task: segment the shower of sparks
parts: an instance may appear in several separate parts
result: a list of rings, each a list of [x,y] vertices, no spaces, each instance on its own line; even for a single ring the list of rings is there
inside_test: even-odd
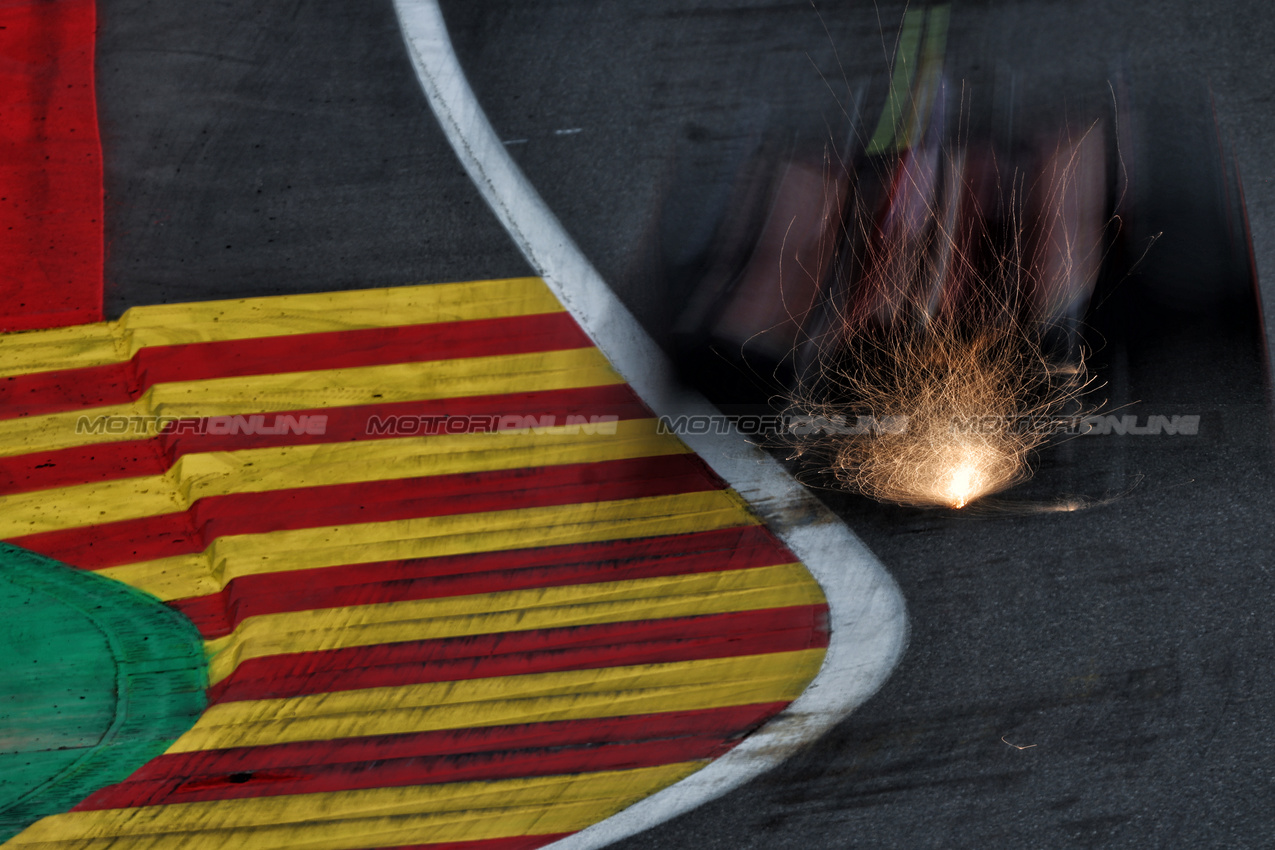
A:
[[[843,403],[802,404],[831,420],[848,412],[904,424],[890,433],[846,434],[834,439],[836,449],[829,468],[841,484],[875,499],[891,503],[960,509],[985,496],[1003,490],[1027,477],[1029,454],[1048,438],[1047,428],[1023,427],[1023,423],[1046,423],[1073,400],[1084,383],[1073,370],[1061,371],[1052,367],[1035,340],[1023,337],[1012,324],[1001,328],[985,327],[969,336],[931,325],[902,338],[895,334],[854,340],[849,347],[853,364],[825,371],[822,386],[834,388],[823,396],[850,400]]]
[[[1029,478],[1031,453],[1049,439],[1051,422],[1077,414],[1090,381],[1079,345],[1057,346],[1058,332],[1082,310],[1096,276],[1102,223],[1087,204],[1103,183],[1084,171],[1097,153],[1094,135],[1056,153],[1054,173],[1042,175],[1044,199],[1033,207],[1013,190],[1007,203],[1009,224],[999,233],[989,232],[968,180],[969,169],[964,151],[940,161],[936,153],[904,152],[895,168],[885,211],[856,209],[846,227],[858,228],[853,283],[829,301],[829,320],[808,338],[803,363],[799,352],[797,389],[789,398],[793,412],[832,421],[900,421],[904,428],[795,437],[795,455],[813,458],[845,488],[887,503],[960,509]]]

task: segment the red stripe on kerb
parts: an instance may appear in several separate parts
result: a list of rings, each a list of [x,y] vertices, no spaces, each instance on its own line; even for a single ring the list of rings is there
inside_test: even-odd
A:
[[[175,382],[323,370],[574,349],[592,346],[590,341],[568,313],[551,313],[411,326],[400,326],[142,348],[130,361],[76,369],[17,375],[0,379],[0,419],[128,403],[156,384]]]
[[[824,604],[710,615],[495,634],[262,657],[242,662],[232,676],[208,689],[209,703],[281,698],[328,692],[541,673],[798,651],[827,646],[827,610]]]
[[[94,77],[95,7],[93,0],[10,0],[0,6],[0,146],[0,260],[5,265],[0,281],[0,331],[27,330],[99,321],[102,317],[103,213],[102,156],[97,124]]]
[[[391,847],[368,848],[370,850],[536,850],[558,840],[568,837],[571,833],[552,834],[483,840],[468,842],[456,842],[410,845],[398,845]]]
[[[313,767],[306,770],[242,771],[226,775],[188,780],[167,796],[151,794],[144,805],[153,805],[334,792],[460,782],[487,781],[655,767],[678,762],[711,759],[725,753],[733,745],[715,731],[704,736],[606,745],[588,744],[475,755],[379,759],[373,764],[366,763]],[[140,803],[111,801],[111,807],[136,806]],[[145,793],[145,787],[129,790]]]
[[[219,537],[341,525],[629,499],[720,489],[724,485],[695,455],[681,454],[635,459],[410,478],[232,494],[198,500],[190,510],[14,538],[9,542],[77,567],[94,569],[172,556],[201,553]]]
[[[798,560],[762,526],[744,526],[706,532],[624,540],[348,565],[277,574],[248,575],[233,579],[221,593],[170,602],[196,624],[206,639],[224,636],[247,617],[278,613],[498,591],[738,569],[792,563]]]
[[[733,743],[787,705],[780,702],[690,711],[514,725],[233,748],[162,755],[142,766],[126,781],[97,791],[74,808],[78,811],[153,805],[163,802],[185,802],[188,794],[215,786],[244,786],[250,797],[257,774],[313,776],[339,765],[371,766],[385,761],[499,754],[508,751],[634,743],[664,739],[694,739],[711,735]]]
[[[593,387],[330,408],[277,411],[278,415],[306,416],[325,415],[328,419],[323,434],[264,435],[193,433],[164,433],[155,438],[101,443],[17,456],[0,458],[0,495],[152,474],[162,474],[184,455],[218,451],[232,451],[270,447],[384,439],[405,436],[397,433],[377,433],[368,427],[371,418],[415,416],[426,418],[448,416],[460,424],[462,417],[473,417],[464,430],[440,429],[449,433],[471,433],[487,429],[481,417],[511,414],[540,417],[553,414],[563,424],[568,416],[617,416],[621,421],[654,416],[626,384]],[[88,410],[84,416],[92,421],[94,411]],[[274,411],[266,416],[272,423]]]
[[[162,474],[170,465],[161,458],[156,441],[143,439],[110,443],[101,443],[0,458],[0,494],[11,494],[140,476]]]

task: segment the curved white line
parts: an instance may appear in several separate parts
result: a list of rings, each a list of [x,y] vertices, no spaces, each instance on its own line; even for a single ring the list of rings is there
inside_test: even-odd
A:
[[[752,505],[769,527],[802,559],[824,590],[830,606],[831,643],[819,674],[796,701],[732,750],[693,775],[576,834],[549,846],[555,850],[593,850],[646,829],[721,795],[773,767],[835,725],[881,686],[906,647],[908,627],[903,597],[892,578],[858,538],[770,457],[734,431],[728,434],[689,435],[682,438]],[[634,389],[660,415],[710,415],[717,412],[703,397],[678,385],[666,357],[601,278],[509,156],[470,88],[452,46],[437,0],[393,0],[409,54],[430,105],[464,168],[527,259]]]

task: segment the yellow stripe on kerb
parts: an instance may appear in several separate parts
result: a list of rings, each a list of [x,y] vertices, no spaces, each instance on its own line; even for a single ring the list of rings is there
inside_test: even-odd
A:
[[[30,373],[98,366],[126,359],[121,340],[115,330],[114,323],[100,322],[95,324],[0,334],[0,378]]]
[[[224,680],[243,662],[259,657],[421,640],[682,617],[817,604],[827,601],[801,564],[786,564],[768,567],[563,586],[270,614],[247,618],[231,635],[207,642],[210,685]]]
[[[444,475],[682,454],[690,451],[675,436],[657,433],[657,419],[618,421],[613,434],[582,434],[554,428],[539,434],[529,431],[408,437],[339,443],[310,444],[184,455],[166,475],[144,476],[0,496],[0,539],[185,511],[200,499],[233,494]]]
[[[132,417],[145,417],[146,412],[134,404],[123,404],[12,419],[0,421],[0,456],[7,457],[62,449],[82,445],[89,445],[143,439],[156,433],[154,427],[147,428],[144,419],[139,419],[137,426],[130,426],[126,432],[117,434],[92,433],[92,420],[103,417],[127,420]]]
[[[0,377],[39,372],[82,368],[126,361],[143,347],[244,339],[563,312],[562,306],[540,278],[509,279],[443,284],[133,307],[117,321],[0,335]]]
[[[202,417],[289,410],[340,407],[569,388],[624,383],[596,348],[562,350],[300,372],[156,384],[146,392],[139,403],[157,416]]]
[[[523,278],[293,295],[136,307],[126,312],[118,323],[130,342],[130,351],[150,346],[282,336],[562,312],[563,308],[540,278]]]
[[[234,577],[372,562],[689,533],[758,523],[732,491],[706,491],[666,496],[521,509],[221,537],[202,553],[154,560],[100,570],[99,574],[124,582],[166,601],[218,593]]]
[[[0,539],[9,539],[26,535],[109,523],[143,517],[184,512],[187,507],[165,476],[148,476],[141,478],[97,482],[52,490],[0,496]]]
[[[167,750],[171,753],[356,737],[680,711],[704,710],[726,706],[795,700],[818,670],[826,651],[820,648],[790,652],[432,683],[411,686],[343,691],[282,699],[219,703],[213,706]]]
[[[596,348],[578,349],[473,358],[156,384],[134,403],[0,421],[0,456],[12,456],[77,446],[143,439],[157,434],[156,416],[181,417],[212,417],[318,408],[336,408],[374,404],[616,385],[624,382]],[[96,422],[101,417],[140,417],[124,433],[109,433]]]
[[[358,850],[362,848],[477,840],[523,835],[555,834],[578,831],[699,770],[705,762],[685,762],[649,768],[570,775],[279,796],[68,813],[40,820],[5,845],[33,850],[229,850],[275,850],[279,847],[303,847],[307,850]]]

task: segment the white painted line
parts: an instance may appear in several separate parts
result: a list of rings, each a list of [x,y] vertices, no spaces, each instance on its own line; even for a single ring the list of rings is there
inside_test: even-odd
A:
[[[686,435],[682,438],[751,504],[762,519],[805,563],[824,590],[830,605],[831,641],[823,667],[808,689],[790,706],[724,756],[688,778],[645,799],[614,816],[549,846],[555,850],[592,850],[637,833],[717,797],[780,764],[793,751],[815,740],[877,691],[906,647],[908,629],[904,601],[895,582],[857,537],[771,458],[733,430],[727,434]],[[680,386],[665,355],[603,281],[510,157],[487,119],[459,65],[436,0],[394,0],[410,57],[428,101],[464,168],[526,258],[633,388],[660,415],[711,415],[717,412],[703,397]]]
[[[554,131],[554,135],[567,135],[576,134],[582,132],[583,128],[570,128],[566,129],[559,129]]]

